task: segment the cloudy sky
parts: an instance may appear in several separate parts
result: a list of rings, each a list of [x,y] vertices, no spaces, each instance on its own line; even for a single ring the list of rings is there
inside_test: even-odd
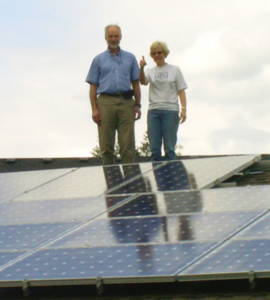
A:
[[[88,95],[89,86],[85,81],[93,57],[107,48],[104,38],[104,27],[113,22],[121,26],[123,35],[120,47],[134,53],[139,62],[143,54],[150,68],[155,66],[148,53],[150,44],[157,40],[165,41],[171,51],[166,62],[180,66],[188,85],[187,94],[188,103],[187,120],[180,128],[178,134],[178,144],[183,145],[182,155],[243,154],[255,154],[270,153],[270,39],[269,35],[270,21],[270,1],[265,0],[123,0],[0,0],[0,121],[0,158],[39,157],[86,157],[91,156],[90,152],[97,143],[97,129],[91,118],[91,108]],[[142,87],[142,119],[136,122],[136,141],[139,146],[146,129],[146,119],[148,103],[148,87]]]

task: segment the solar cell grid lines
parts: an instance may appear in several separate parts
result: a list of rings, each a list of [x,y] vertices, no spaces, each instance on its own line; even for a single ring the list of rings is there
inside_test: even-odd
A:
[[[105,283],[141,282],[195,280],[199,276],[216,274],[223,263],[230,265],[241,248],[245,256],[250,254],[248,248],[255,239],[255,235],[258,229],[261,234],[256,236],[257,246],[265,264],[268,258],[267,251],[269,232],[267,211],[270,205],[269,186],[217,189],[210,189],[218,182],[254,163],[256,156],[230,156],[169,162],[106,166],[102,167],[87,167],[55,172],[36,171],[37,178],[30,186],[27,180],[35,173],[24,172],[12,178],[12,174],[0,174],[0,186],[6,186],[0,198],[0,286],[19,285],[25,278],[32,283],[49,285],[64,281],[69,285],[84,279],[95,284],[97,277],[101,277]],[[242,260],[232,271],[234,275],[238,272],[248,272],[249,265]],[[259,262],[253,269],[264,270]],[[211,265],[214,260],[223,262]],[[226,258],[227,252],[231,258]]]

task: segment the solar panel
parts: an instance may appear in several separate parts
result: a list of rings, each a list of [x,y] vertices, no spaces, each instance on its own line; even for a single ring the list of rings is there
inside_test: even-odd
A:
[[[210,255],[196,263],[182,272],[178,274],[178,281],[197,280],[204,280],[216,278],[229,279],[240,278],[249,278],[250,273],[256,273],[256,277],[270,277],[270,272],[269,268],[270,262],[270,239],[255,239],[253,240],[235,240],[225,244],[211,253]]]
[[[73,170],[60,177],[56,180],[52,180],[35,189],[31,190],[31,193],[25,193],[13,200],[20,201],[31,201],[61,199],[78,198],[98,196],[105,193],[114,194],[139,193],[154,191],[168,191],[188,189],[199,189],[214,186],[218,181],[223,180],[229,177],[235,172],[248,166],[258,159],[256,156],[234,156],[228,157],[198,159],[160,163],[151,163],[97,167],[87,167]],[[41,178],[44,171],[38,171]]]
[[[204,159],[194,160],[183,160],[183,163],[189,175],[194,182],[194,186],[195,186],[199,189],[206,188],[210,188],[214,186],[219,182],[221,182],[235,174],[240,171],[243,170],[243,166],[247,167],[257,161],[258,161],[258,157],[254,156],[232,156],[230,157],[216,157]],[[215,181],[212,179],[215,178]]]
[[[265,215],[251,226],[242,231],[235,239],[248,239],[246,240],[255,239],[270,239],[270,214],[268,213]]]
[[[252,225],[259,226],[270,205],[269,186],[217,189],[209,188],[254,163],[258,158],[254,156],[231,156],[226,157],[199,159],[170,162],[107,166],[108,167],[88,167],[71,170],[59,170],[59,174],[49,171],[43,176],[43,171],[37,172],[39,180],[29,185],[27,180],[15,180],[2,174],[1,180],[7,188],[0,205],[0,286],[16,286],[26,280],[37,285],[90,283],[95,284],[100,277],[107,283],[168,281],[185,280],[207,274],[217,274],[205,271],[217,251],[232,251],[240,242],[248,244],[252,231]],[[268,233],[264,232],[261,237],[265,239]],[[235,267],[233,273],[243,269]],[[260,249],[267,250],[262,245]],[[247,245],[240,249],[247,249]]]
[[[141,193],[145,192],[147,187],[147,191],[173,191],[177,190],[200,189],[213,187],[218,183],[223,181],[244,168],[252,164],[258,160],[258,158],[254,156],[236,156],[229,159],[226,157],[195,159],[163,163],[154,163],[151,171],[146,172],[142,177],[122,185],[121,187],[113,190],[112,194],[123,193],[132,193],[137,192]]]
[[[229,240],[225,242],[219,247],[195,263],[178,274],[180,280],[199,280],[204,278],[204,280],[215,277],[228,279],[235,278],[249,278],[249,273],[256,273],[256,277],[270,277],[270,228],[269,224],[270,216],[268,209],[261,213],[259,218],[255,218],[255,220],[246,226],[239,232]]]
[[[15,224],[29,224],[75,222],[83,222],[97,216],[101,213],[108,210],[108,205],[112,205],[112,201],[117,202],[124,201],[128,196],[117,196],[112,200],[106,198],[101,196],[102,197],[94,197],[75,199],[66,199],[32,201],[19,201],[0,203],[0,224],[10,225]],[[106,201],[109,201],[107,205]]]
[[[76,169],[72,172],[70,172],[56,180],[51,181],[31,191],[31,193],[24,194],[13,200],[16,201],[27,201],[67,199],[93,197],[101,195],[114,189],[126,183],[128,184],[131,179],[140,176],[154,167],[149,163],[139,165],[138,164],[130,165],[121,165],[101,167],[87,167]],[[38,171],[42,174],[43,171]]]
[[[95,220],[82,228],[60,239],[55,243],[51,244],[50,247],[55,248],[75,248],[107,246],[113,246],[131,244],[139,244],[146,243],[161,244],[169,242],[174,243],[184,241],[200,241],[221,240],[226,238],[233,233],[244,226],[252,219],[256,218],[261,212],[234,212],[232,213],[198,214],[182,215],[147,216],[143,217],[109,218]],[[223,227],[217,226],[221,221],[226,225]]]
[[[10,261],[12,261],[20,256],[26,252],[24,251],[0,251],[0,265],[2,266]],[[1,286],[1,282],[0,284]]]
[[[220,189],[215,189],[205,190],[201,191],[201,196],[203,200],[204,207],[204,211],[208,212],[223,211],[256,210],[265,209],[265,210],[270,208],[270,185],[252,186],[232,188]]]
[[[72,171],[72,169],[59,169],[57,170],[31,171],[26,172],[0,173],[0,203],[5,201],[10,200],[19,195],[26,193],[35,188],[62,176]]]
[[[59,224],[55,223],[53,224],[35,224],[13,225],[4,225],[0,226],[1,237],[0,242],[0,251],[6,251],[10,250],[15,251],[24,251],[35,248],[41,245],[59,234],[64,232],[75,225],[71,223],[61,223]]]
[[[102,277],[109,282],[115,281],[117,278],[118,283],[126,282],[132,278],[135,283],[139,277],[143,277],[144,281],[148,277],[158,278],[163,277],[170,277],[170,281],[174,280],[174,275],[177,271],[179,267],[183,266],[195,257],[199,256],[216,243],[206,242],[204,243],[169,244],[155,245],[150,244],[140,245],[125,245],[121,247],[105,247],[81,248],[75,249],[71,248],[65,249],[47,249],[36,252],[13,265],[5,269],[5,272],[0,272],[0,279],[2,284],[6,282],[15,281],[19,281],[23,278],[31,281],[40,280],[50,280],[52,282],[56,280],[63,280],[84,279],[93,280],[98,277]]]

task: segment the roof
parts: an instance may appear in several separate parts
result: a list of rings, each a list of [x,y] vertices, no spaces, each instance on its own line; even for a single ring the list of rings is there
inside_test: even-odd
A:
[[[169,283],[129,284],[104,286],[104,290],[94,286],[73,286],[51,287],[29,287],[30,294],[29,299],[48,299],[46,300],[67,299],[79,300],[86,299],[112,299],[117,300],[124,299],[128,300],[143,299],[149,300],[166,299],[192,299],[217,300],[221,299],[258,300],[270,300],[270,285],[269,279],[258,279],[250,283],[246,280],[216,280],[204,282],[181,282]],[[66,168],[72,168],[101,165],[101,160],[97,158],[32,158],[19,158],[17,159],[0,159],[0,173],[24,171],[42,170]],[[217,184],[216,188],[220,188],[232,186],[247,186],[270,185],[270,155],[263,153],[261,161],[257,162],[229,178],[221,184]],[[21,288],[4,288],[0,290],[0,299],[7,300],[15,299],[20,300],[25,299],[22,292]],[[179,158],[181,159],[208,158],[213,156],[188,156]],[[149,161],[149,158],[138,158],[138,162]],[[103,293],[97,296],[97,292]]]
[[[103,161],[99,158],[93,157],[72,157],[50,158],[0,158],[0,173],[7,172],[27,171],[36,170],[40,170],[78,167],[101,166]],[[195,159],[216,157],[228,157],[231,155],[198,155],[194,156],[178,156],[178,160]],[[260,162],[267,163],[270,159],[270,154],[261,154],[261,161],[256,164],[260,167]],[[135,161],[139,163],[144,162],[149,162],[151,157],[137,157]]]

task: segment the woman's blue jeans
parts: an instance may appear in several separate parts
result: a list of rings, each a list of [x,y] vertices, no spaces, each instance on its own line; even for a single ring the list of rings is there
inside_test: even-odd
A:
[[[152,161],[162,161],[161,151],[162,147],[162,140],[164,144],[165,160],[176,160],[175,148],[177,140],[177,133],[179,125],[179,114],[177,111],[163,110],[148,110],[148,136],[150,144],[150,148],[152,153]]]

